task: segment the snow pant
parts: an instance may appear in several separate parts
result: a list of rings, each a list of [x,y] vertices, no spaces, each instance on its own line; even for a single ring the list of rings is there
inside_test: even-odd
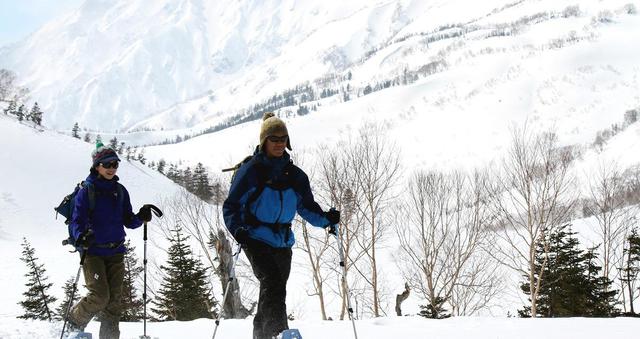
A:
[[[292,256],[292,252],[291,248],[275,248],[258,241],[252,240],[243,247],[245,254],[250,262],[255,276],[260,281],[259,297],[257,311],[253,323],[253,339],[270,339],[284,330],[288,328],[286,305],[286,285],[290,272]]]
[[[69,320],[79,327],[84,328],[93,317],[100,312],[100,321],[101,323],[99,335],[99,339],[118,339],[120,334],[119,327],[119,321],[122,310],[121,302],[123,282],[125,270],[124,261],[124,254],[118,254],[110,256],[96,256],[87,254],[83,266],[83,270],[86,287],[88,291],[87,295],[80,300],[71,310],[69,316]]]

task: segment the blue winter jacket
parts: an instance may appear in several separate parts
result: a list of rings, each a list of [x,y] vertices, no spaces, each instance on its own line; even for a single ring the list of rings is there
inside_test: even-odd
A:
[[[272,224],[291,224],[296,212],[311,224],[318,227],[325,227],[330,224],[320,206],[315,202],[307,175],[299,168],[292,165],[288,166],[288,177],[284,173],[284,169],[290,161],[290,156],[286,152],[281,158],[268,158],[262,151],[256,151],[251,160],[245,163],[237,170],[227,198],[223,205],[224,224],[233,236],[238,228],[243,227],[248,230],[250,238],[263,242],[273,247],[292,247],[295,242],[295,238],[289,227],[274,228]],[[259,196],[247,205],[248,200],[259,185],[259,170],[266,174],[267,182]],[[255,217],[254,222],[248,222],[248,212]]]
[[[119,199],[117,187],[119,178],[115,176],[112,180],[100,179],[97,174],[90,174],[84,181],[93,185],[95,193],[95,207],[91,218],[89,214],[89,200],[88,187],[84,187],[76,194],[74,209],[70,224],[72,235],[76,240],[86,229],[91,228],[95,237],[94,245],[89,248],[88,253],[94,255],[107,256],[125,252],[124,242],[126,234],[123,226],[133,229],[142,225],[142,221],[133,213],[128,191],[122,186],[123,197]],[[107,248],[106,244],[122,244],[114,248]]]

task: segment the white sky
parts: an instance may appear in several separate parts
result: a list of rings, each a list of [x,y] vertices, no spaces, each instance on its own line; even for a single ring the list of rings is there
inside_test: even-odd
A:
[[[0,47],[20,40],[32,33],[48,21],[75,8],[77,8],[82,4],[83,0],[0,0]]]

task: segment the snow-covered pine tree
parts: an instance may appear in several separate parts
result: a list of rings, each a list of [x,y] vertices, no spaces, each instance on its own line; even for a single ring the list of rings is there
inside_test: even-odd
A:
[[[12,115],[16,115],[17,111],[17,103],[15,99],[10,101],[8,106],[4,110],[4,114],[7,115],[11,114]]]
[[[26,113],[26,106],[25,108],[24,104],[21,104],[16,112],[16,115],[19,121],[23,121],[25,117]]]
[[[125,272],[123,283],[122,298],[122,310],[121,321],[129,321],[134,322],[143,319],[143,311],[144,303],[142,299],[138,294],[136,286],[136,282],[139,281],[140,277],[143,272],[144,268],[138,264],[138,259],[135,253],[135,247],[131,245],[130,240],[127,240],[125,244],[127,251],[124,256]]]
[[[145,151],[144,148],[142,149],[140,149],[139,154],[138,152],[136,160],[140,162],[140,163],[144,165],[145,164],[147,159],[146,158],[144,154]]]
[[[88,143],[91,143],[91,137],[89,133],[87,132],[84,137],[83,140]]]
[[[113,137],[113,138],[109,140],[109,145],[113,150],[117,150],[118,148],[118,140],[116,136]]]
[[[187,242],[189,236],[184,236],[181,226],[177,225],[170,231],[171,235],[168,239],[171,244],[168,250],[168,260],[166,265],[160,266],[164,276],[163,281],[154,301],[152,311],[158,315],[161,321],[174,320],[187,321],[199,318],[210,318],[215,317],[215,308],[217,303],[212,296],[207,277],[207,268],[203,266],[202,262],[194,257],[191,249]]]
[[[72,137],[79,139],[80,139],[80,135],[79,134],[80,128],[77,122],[75,122],[73,127],[72,128]]]
[[[64,300],[60,303],[56,309],[55,314],[56,312],[55,319],[58,320],[63,320],[63,319],[67,312],[70,301],[72,305],[76,303],[80,298],[78,291],[73,295],[73,300],[70,300],[72,296],[74,286],[75,278],[71,276],[65,283],[63,287],[64,295]]]
[[[180,175],[179,176],[179,184],[187,189],[187,191],[192,192],[192,193],[195,191],[193,183],[193,174],[191,169],[188,165],[183,171],[179,171]]]
[[[201,199],[205,201],[209,201],[213,196],[212,187],[209,182],[208,172],[202,163],[198,163],[194,169],[192,183],[193,181],[193,193]]]
[[[39,126],[41,125],[43,112],[41,110],[37,102],[35,102],[29,114],[30,120],[37,124]]]
[[[29,272],[24,275],[29,279],[26,285],[27,291],[23,293],[25,299],[19,303],[24,309],[25,313],[17,318],[26,319],[30,319],[47,320],[52,321],[54,316],[53,303],[58,299],[48,294],[48,290],[52,287],[52,283],[47,283],[46,271],[43,264],[39,264],[35,255],[35,250],[24,237],[22,245],[23,249],[21,259],[27,266]]]
[[[158,162],[157,167],[157,171],[163,174],[164,174],[165,169],[166,165],[166,161],[164,159],[160,159]]]

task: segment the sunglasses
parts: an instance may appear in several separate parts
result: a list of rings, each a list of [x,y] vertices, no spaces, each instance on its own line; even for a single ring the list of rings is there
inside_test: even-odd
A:
[[[105,163],[107,164],[101,163],[101,166],[106,169],[110,169],[112,168],[117,169],[119,166],[119,162],[117,161],[111,161],[113,162]]]
[[[274,143],[283,143],[287,142],[288,138],[288,135],[284,135],[286,136],[269,136],[268,135],[267,140]]]

